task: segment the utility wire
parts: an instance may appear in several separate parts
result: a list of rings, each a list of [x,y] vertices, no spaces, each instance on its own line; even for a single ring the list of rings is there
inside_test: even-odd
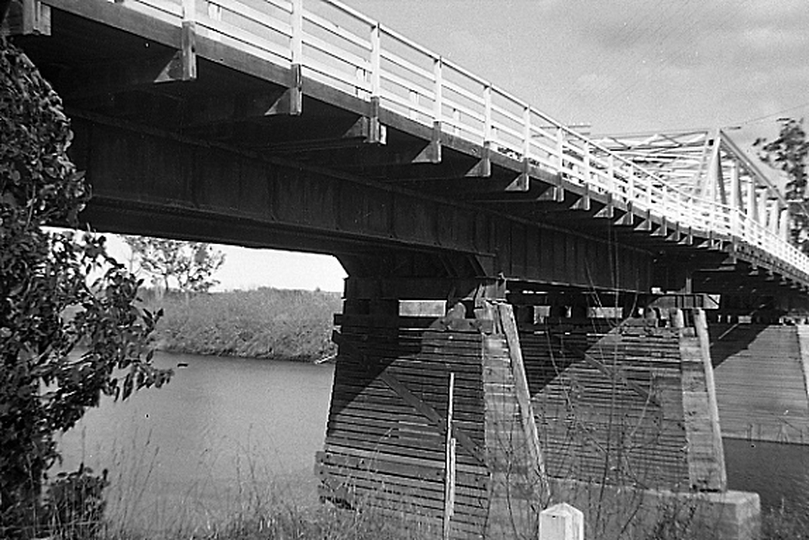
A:
[[[791,111],[804,108],[809,107],[809,101],[803,103],[780,110],[773,113],[757,117],[741,122],[731,123],[724,127],[739,127],[752,124],[759,123],[763,121],[767,120],[775,116],[778,116]]]

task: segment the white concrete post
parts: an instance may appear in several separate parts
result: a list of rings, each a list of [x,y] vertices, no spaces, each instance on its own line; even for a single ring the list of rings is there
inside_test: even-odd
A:
[[[566,503],[561,503],[546,509],[540,513],[539,520],[539,540],[584,540],[584,527],[583,512]]]

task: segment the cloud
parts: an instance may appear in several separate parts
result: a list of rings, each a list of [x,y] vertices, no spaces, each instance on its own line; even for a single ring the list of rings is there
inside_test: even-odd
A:
[[[599,2],[568,2],[574,9],[563,10],[560,6],[552,15],[561,23],[570,24],[573,20],[579,40],[595,48],[603,58],[620,56],[645,58],[649,61],[657,60],[661,63],[699,67],[718,58],[735,60],[782,62],[806,57],[809,46],[809,13],[803,0],[787,0],[776,3],[752,1],[744,3],[728,0],[673,2],[638,0],[627,1],[608,0]]]

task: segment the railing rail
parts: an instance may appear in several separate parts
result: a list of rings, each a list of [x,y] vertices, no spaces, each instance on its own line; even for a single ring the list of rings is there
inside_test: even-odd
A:
[[[305,75],[362,99],[378,98],[381,106],[429,126],[438,123],[448,132],[477,144],[488,143],[492,150],[560,175],[566,180],[612,198],[686,228],[741,240],[809,275],[809,258],[773,230],[743,211],[688,192],[572,130],[513,95],[336,0],[96,0],[112,1],[180,26],[184,18],[192,17],[205,37],[232,44],[285,67],[298,63]]]

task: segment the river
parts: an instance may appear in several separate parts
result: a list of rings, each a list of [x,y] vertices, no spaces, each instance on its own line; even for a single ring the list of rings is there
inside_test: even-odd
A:
[[[314,456],[323,445],[334,366],[302,363],[158,353],[155,359],[157,366],[174,368],[175,376],[166,388],[142,390],[123,403],[105,399],[99,408],[90,410],[76,428],[62,438],[61,447],[65,458],[62,468],[73,471],[82,461],[97,472],[109,468],[111,484],[107,491],[109,517],[145,532],[196,525],[236,512],[262,499],[265,503],[268,492],[283,499],[284,504],[311,504],[317,501]]]
[[[61,440],[65,469],[75,469],[82,461],[97,471],[108,467],[112,484],[108,489],[108,515],[129,526],[145,531],[203,524],[234,513],[268,497],[279,497],[283,504],[308,505],[317,502],[314,455],[323,445],[334,366],[250,359],[224,358],[162,353],[155,356],[158,366],[175,368],[175,377],[165,389],[140,391],[123,404],[105,400],[100,408],[90,410],[81,423]],[[809,447],[724,440],[730,488],[760,492],[764,507],[778,505],[783,497],[809,508]]]

